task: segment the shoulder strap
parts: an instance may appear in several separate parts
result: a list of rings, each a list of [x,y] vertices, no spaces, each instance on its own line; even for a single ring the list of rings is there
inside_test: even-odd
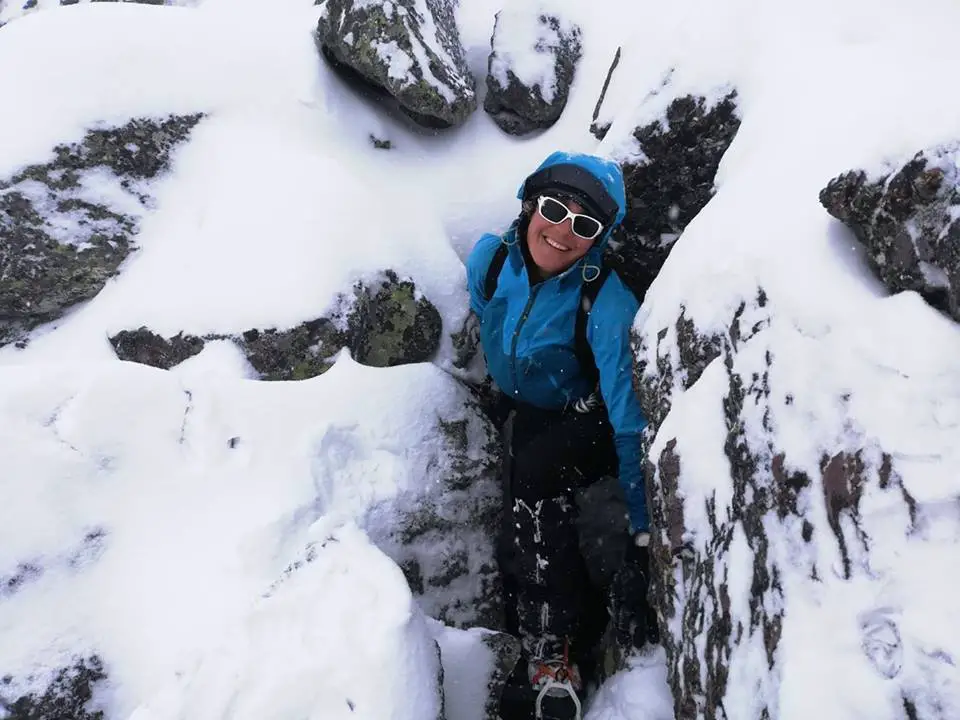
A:
[[[610,267],[604,264],[596,278],[589,282],[584,282],[581,288],[581,295],[576,316],[574,334],[575,352],[583,372],[594,385],[599,378],[599,374],[594,357],[587,338],[587,323],[589,314],[596,299],[611,271]]]
[[[485,277],[484,288],[485,299],[489,301],[496,290],[500,273],[509,251],[509,247],[505,243],[501,242],[498,246],[492,258]]]

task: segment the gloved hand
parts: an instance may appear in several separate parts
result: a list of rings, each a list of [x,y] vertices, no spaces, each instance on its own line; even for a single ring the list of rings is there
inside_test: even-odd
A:
[[[640,648],[649,641],[655,643],[659,641],[659,630],[655,611],[649,606],[648,595],[650,576],[649,547],[644,543],[649,541],[649,533],[636,533],[628,542],[623,564],[612,582],[610,589],[610,606],[617,644],[624,648]]]

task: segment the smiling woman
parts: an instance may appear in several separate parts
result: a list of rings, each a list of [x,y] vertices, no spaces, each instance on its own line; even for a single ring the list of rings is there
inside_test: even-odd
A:
[[[537,200],[537,213],[531,214],[526,237],[527,247],[539,276],[544,279],[565,270],[586,254],[603,228],[601,221],[583,212],[584,208],[573,198],[564,193],[556,193],[552,195],[541,195]]]
[[[602,252],[612,230],[624,219],[626,202],[622,173],[616,163],[595,156],[557,152],[548,157],[522,184],[517,196],[522,202],[520,215],[504,236],[483,235],[467,260],[472,309],[480,319],[480,334],[489,372],[514,412],[507,510],[511,514],[502,546],[509,549],[500,560],[509,586],[516,588],[516,631],[526,656],[526,687],[537,704],[548,696],[575,709],[585,683],[579,672],[589,649],[578,635],[586,584],[574,520],[574,493],[606,476],[618,476],[626,496],[633,541],[627,544],[622,528],[611,528],[609,542],[621,542],[630,548],[612,588],[613,611],[625,648],[643,644],[648,638],[649,609],[646,604],[648,522],[641,466],[640,434],[647,423],[632,388],[629,331],[639,304],[615,273],[602,267]],[[593,297],[590,311],[580,311],[583,298]]]

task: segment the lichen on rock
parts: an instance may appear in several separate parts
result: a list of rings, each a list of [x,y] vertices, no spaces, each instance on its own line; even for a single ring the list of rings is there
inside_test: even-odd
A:
[[[422,362],[430,359],[439,347],[442,329],[442,320],[435,306],[418,293],[412,281],[402,280],[392,271],[386,271],[382,280],[372,287],[358,285],[355,289],[355,302],[347,318],[348,332],[348,345],[354,358],[360,363],[377,367],[387,367],[399,364]]]
[[[376,95],[387,94],[397,102],[402,112],[419,124],[432,128],[441,128],[459,125],[476,109],[475,83],[466,61],[454,15],[454,3],[449,0],[327,0],[318,23],[316,41],[323,55],[337,71],[345,71],[355,81],[359,80],[371,87]]]
[[[169,168],[172,150],[186,138],[202,116],[198,114],[160,119],[137,118],[122,126],[89,130],[80,142],[55,146],[50,161],[25,167],[6,180],[0,180],[0,345],[21,340],[36,326],[59,318],[67,309],[96,295],[133,250],[141,216],[151,206],[151,184]]]
[[[354,359],[365,365],[384,367],[428,361],[438,349],[442,333],[442,320],[435,306],[418,292],[413,282],[387,269],[373,283],[357,282],[351,295],[342,294],[337,297],[328,316],[312,319],[290,328],[253,328],[238,334],[209,333],[201,337],[182,333],[167,339],[145,327],[132,331],[121,331],[111,337],[110,341],[119,359],[142,363],[167,370],[200,352],[208,341],[226,339],[236,343],[261,379],[292,381],[308,379],[322,374],[331,367],[335,356],[344,347],[349,348]]]

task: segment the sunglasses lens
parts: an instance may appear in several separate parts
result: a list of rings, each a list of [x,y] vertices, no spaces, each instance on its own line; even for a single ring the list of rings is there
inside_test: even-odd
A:
[[[565,205],[555,199],[545,196],[540,204],[540,212],[544,218],[553,223],[558,223],[563,221],[567,215],[568,210]]]
[[[599,221],[591,217],[583,215],[577,215],[573,220],[572,229],[575,234],[586,239],[591,239],[597,236],[602,228],[602,226]]]

